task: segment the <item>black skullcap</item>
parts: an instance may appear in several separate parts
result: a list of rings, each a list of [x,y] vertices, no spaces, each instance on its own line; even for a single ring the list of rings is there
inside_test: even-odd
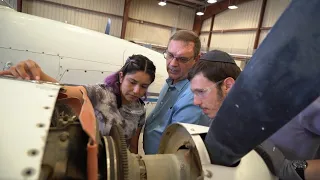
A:
[[[227,63],[236,64],[233,58],[227,53],[223,51],[217,50],[212,50],[201,56],[200,55],[200,60],[204,60],[208,61],[219,62]]]

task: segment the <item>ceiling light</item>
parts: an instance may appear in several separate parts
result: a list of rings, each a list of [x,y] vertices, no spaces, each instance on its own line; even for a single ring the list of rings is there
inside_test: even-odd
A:
[[[205,15],[204,14],[204,12],[199,11],[195,14],[199,16]]]
[[[208,3],[213,4],[211,3],[216,3],[218,1],[216,0],[207,0]]]
[[[236,9],[239,8],[235,5],[230,5],[229,4],[228,9]]]
[[[229,0],[229,2],[228,9],[232,9],[230,10],[237,9],[238,8],[235,3],[234,1],[236,0]]]
[[[201,16],[203,16],[205,11],[206,11],[206,6],[202,7],[201,7],[197,9],[196,14],[196,15]]]
[[[166,5],[166,1],[163,1],[163,0],[158,3],[160,6],[165,6]]]

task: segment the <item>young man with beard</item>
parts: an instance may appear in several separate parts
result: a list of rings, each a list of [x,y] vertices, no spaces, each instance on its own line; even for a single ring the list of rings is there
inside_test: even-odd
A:
[[[310,180],[320,178],[320,160],[306,160],[315,158],[320,144],[320,98],[319,98],[309,106],[291,121],[262,144],[263,149],[267,152],[272,160],[272,166],[271,170],[274,169],[273,173],[281,179],[284,180],[299,180],[303,179]],[[213,50],[200,57],[200,59],[190,71],[188,78],[191,83],[191,89],[194,94],[194,104],[200,107],[207,116],[213,119],[228,93],[231,89],[240,73],[240,70],[231,56],[224,52],[216,50]]]

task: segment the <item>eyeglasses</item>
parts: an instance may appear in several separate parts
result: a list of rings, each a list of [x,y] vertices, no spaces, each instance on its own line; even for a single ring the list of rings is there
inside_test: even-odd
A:
[[[170,61],[174,59],[176,59],[180,64],[180,62],[182,63],[186,63],[195,58],[193,57],[189,58],[185,57],[176,57],[171,53],[167,51],[166,50],[163,54],[165,59],[167,60],[171,60]]]
[[[207,95],[211,92],[214,87],[220,83],[224,81],[224,80],[225,79],[221,80],[215,83],[209,87],[201,89],[197,89],[193,90],[192,91],[194,95],[195,96],[196,96],[202,99],[206,97],[207,97]]]

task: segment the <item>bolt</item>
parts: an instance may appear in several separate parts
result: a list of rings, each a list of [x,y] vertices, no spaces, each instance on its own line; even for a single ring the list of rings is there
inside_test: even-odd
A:
[[[38,122],[37,127],[42,128],[45,126],[43,123],[39,123]]]
[[[69,117],[68,116],[64,116],[62,119],[64,120],[62,121],[67,121],[68,123]]]
[[[32,149],[28,151],[28,155],[31,156],[35,156],[39,153],[38,150],[34,149]]]
[[[33,175],[35,171],[33,168],[27,168],[22,171],[22,175],[26,177],[29,177]]]
[[[69,134],[70,133],[64,132],[62,133],[61,133],[59,137],[60,139],[60,141],[64,142],[69,138]]]

